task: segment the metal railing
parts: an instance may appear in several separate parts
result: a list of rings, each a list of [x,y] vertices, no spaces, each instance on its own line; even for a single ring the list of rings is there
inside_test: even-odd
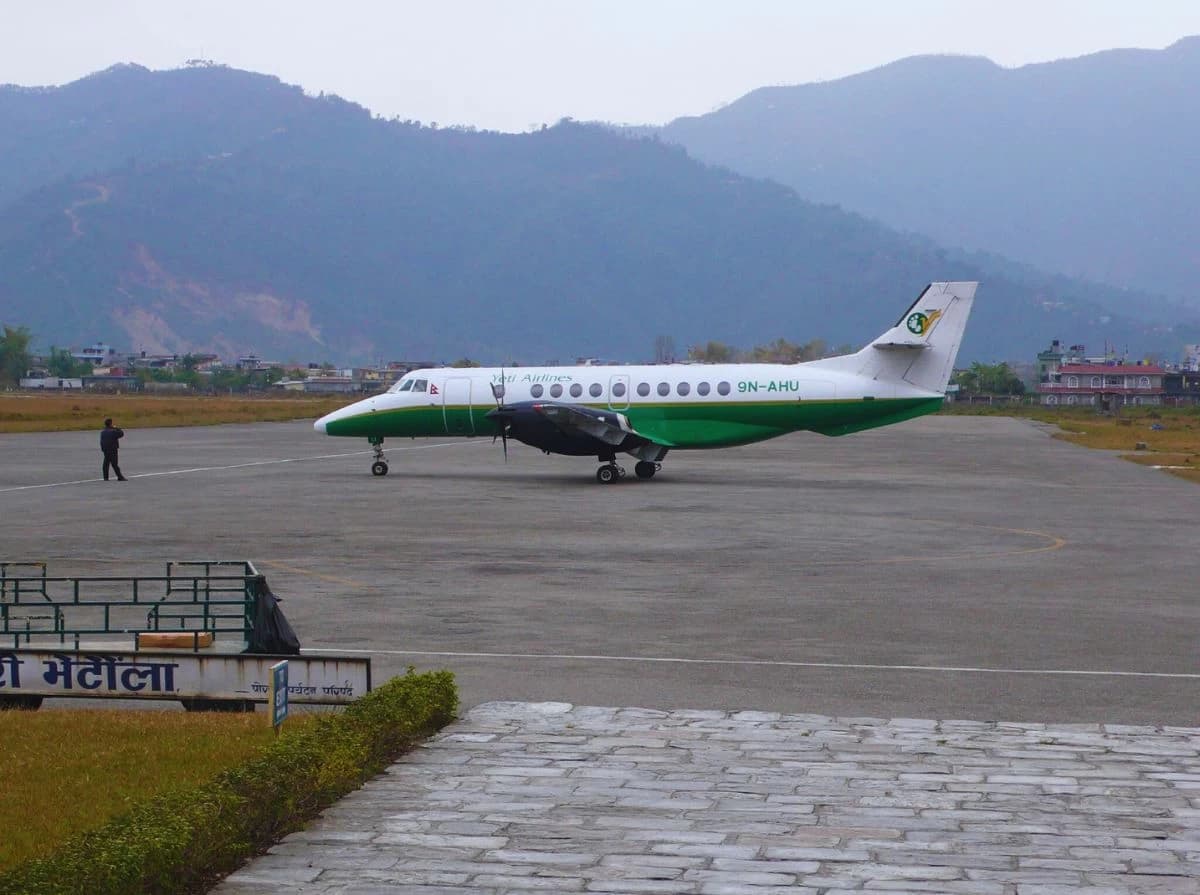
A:
[[[250,642],[258,593],[263,586],[263,578],[249,561],[189,561],[167,563],[165,576],[49,576],[46,563],[0,562],[0,640],[12,639],[13,648],[47,640],[79,649],[82,638],[110,635],[129,636],[138,649],[138,636],[150,632],[209,632],[215,639],[236,634],[244,646]],[[199,649],[199,638],[192,637],[193,649]]]

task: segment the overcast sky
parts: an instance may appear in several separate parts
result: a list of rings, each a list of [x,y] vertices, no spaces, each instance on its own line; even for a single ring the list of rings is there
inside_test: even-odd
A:
[[[169,69],[196,57],[274,75],[313,92],[333,92],[385,116],[516,131],[567,117],[627,123],[662,123],[682,115],[703,114],[760,86],[830,80],[921,52],[984,55],[1007,67],[1074,56],[1114,47],[1161,48],[1186,35],[1200,34],[1200,3],[1195,0],[726,0],[419,0],[393,2],[281,0],[4,0],[0,20],[0,83],[56,86],[122,61]]]

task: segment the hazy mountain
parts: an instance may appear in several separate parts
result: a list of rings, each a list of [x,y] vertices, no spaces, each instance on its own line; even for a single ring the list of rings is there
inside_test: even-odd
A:
[[[582,355],[636,360],[651,357],[656,336],[670,336],[678,347],[714,339],[745,347],[779,338],[861,344],[892,323],[926,281],[949,278],[984,279],[964,356],[983,360],[1027,357],[1054,338],[1172,351],[1199,330],[1170,331],[1111,313],[1114,303],[1154,300],[1018,268],[989,274],[989,260],[945,252],[926,239],[897,233],[833,207],[802,201],[789,188],[707,167],[655,139],[629,140],[599,127],[567,123],[523,136],[436,129],[373,118],[362,108],[333,97],[312,98],[271,78],[217,67],[155,72],[125,65],[57,90],[0,89],[0,135],[21,134],[21,147],[4,172],[7,197],[0,205],[0,322],[30,325],[41,344],[101,340],[154,352],[210,349],[303,359],[363,360],[404,357],[536,362]]]
[[[1189,37],[1164,50],[1113,50],[1078,58],[1006,70],[981,57],[915,56],[859,75],[825,83],[762,88],[709,115],[679,119],[662,129],[663,138],[684,145],[696,158],[793,186],[804,199],[839,204],[898,228],[923,233],[943,244],[992,251],[1046,269],[1185,298],[1200,306],[1200,150],[1200,37]]]

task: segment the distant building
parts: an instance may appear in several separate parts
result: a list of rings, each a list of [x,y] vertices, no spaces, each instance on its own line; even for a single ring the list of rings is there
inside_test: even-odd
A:
[[[18,384],[21,389],[62,390],[82,390],[84,381],[80,378],[66,378],[46,376],[20,378]]]
[[[191,385],[184,382],[158,382],[153,380],[149,380],[142,384],[142,389],[145,393],[152,394],[173,394],[186,393],[191,391]]]
[[[282,362],[265,360],[253,354],[247,354],[239,357],[235,365],[236,369],[242,372],[261,372],[276,369],[281,369],[285,366]]]
[[[1175,370],[1168,370],[1163,376],[1163,403],[1169,405],[1200,405],[1200,366],[1197,367]]]
[[[175,354],[149,354],[145,351],[141,351],[138,355],[131,355],[128,359],[128,365],[134,368],[165,369],[172,369],[179,363],[179,356]]]
[[[359,384],[354,381],[352,377],[333,375],[329,376],[309,376],[305,381],[304,389],[306,393],[352,393],[360,390]]]
[[[117,357],[116,351],[106,343],[96,342],[91,346],[71,350],[71,355],[76,361],[87,362],[94,366],[105,366],[115,361]]]
[[[1047,368],[1046,379],[1036,384],[1042,405],[1092,405],[1106,408],[1115,405],[1157,405],[1163,403],[1163,379],[1166,371],[1161,367],[1147,364],[1072,362],[1063,362],[1056,367]]]
[[[1189,344],[1184,346],[1184,354],[1183,369],[1190,371],[1200,371],[1200,344]]]
[[[210,353],[194,353],[190,355],[195,369],[200,372],[210,372],[223,366],[221,359],[218,355]]]
[[[138,380],[136,376],[128,375],[113,375],[95,375],[82,377],[83,386],[85,390],[116,392],[135,391],[138,387]]]
[[[432,361],[424,360],[417,360],[413,361],[405,360],[395,360],[387,363],[386,370],[397,380],[407,373],[415,369],[433,368],[441,365]]]

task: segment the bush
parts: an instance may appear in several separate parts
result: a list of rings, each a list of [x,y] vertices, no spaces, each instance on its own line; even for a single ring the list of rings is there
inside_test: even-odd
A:
[[[348,706],[343,712],[318,717],[314,723],[279,737],[256,758],[218,775],[208,786],[168,793],[134,808],[129,814],[69,841],[50,856],[29,862],[0,877],[0,892],[36,895],[130,895],[134,893],[183,893],[200,891],[282,836],[297,829],[322,809],[381,771],[403,751],[452,720],[457,712],[457,691],[450,671],[416,674],[410,670],[406,676],[394,678]]]

